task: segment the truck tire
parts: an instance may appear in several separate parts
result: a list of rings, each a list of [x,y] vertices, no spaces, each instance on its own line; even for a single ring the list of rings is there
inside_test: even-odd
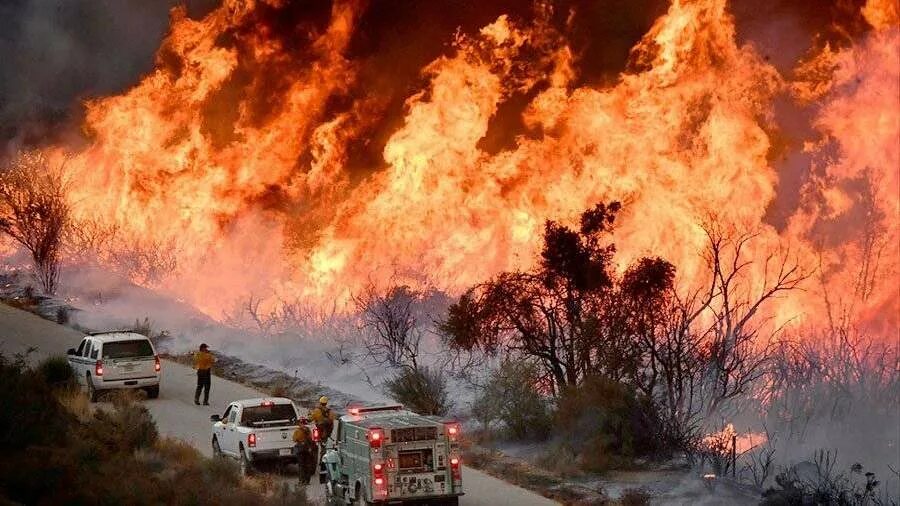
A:
[[[153,385],[155,386],[147,387],[145,390],[149,399],[154,399],[158,398],[160,389],[159,385]]]
[[[246,456],[246,455],[242,445],[239,449],[239,462],[240,476],[245,477],[252,476],[253,472],[253,467],[251,462]]]
[[[86,383],[88,392],[89,402],[93,403],[97,402],[98,398],[98,393],[95,387],[94,387],[92,379],[90,373],[86,373]]]
[[[355,490],[355,496],[351,502],[351,505],[356,506],[368,506],[372,504],[362,496],[365,494],[358,483]]]
[[[216,458],[222,458],[223,456],[219,443],[216,437],[213,437],[212,442],[212,449],[213,457]]]

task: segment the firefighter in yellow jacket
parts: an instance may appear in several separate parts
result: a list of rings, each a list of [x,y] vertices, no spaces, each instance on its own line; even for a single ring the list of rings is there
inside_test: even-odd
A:
[[[309,422],[305,417],[301,417],[298,421],[298,425],[293,434],[293,440],[295,444],[294,450],[297,460],[299,471],[299,480],[301,485],[308,485],[316,469],[316,459],[317,455],[315,443],[313,440],[312,434],[308,426]]]
[[[328,406],[329,399],[325,396],[319,398],[319,405],[310,412],[309,417],[316,426],[319,436],[319,441],[320,445],[324,446],[327,440],[330,438],[334,424],[335,416],[331,409]]]
[[[215,357],[208,351],[208,345],[204,343],[200,345],[199,350],[194,356],[194,368],[197,372],[197,385],[194,398],[194,403],[200,405],[199,398],[202,390],[204,393],[203,405],[209,405],[209,395],[211,384],[211,369],[215,361]]]

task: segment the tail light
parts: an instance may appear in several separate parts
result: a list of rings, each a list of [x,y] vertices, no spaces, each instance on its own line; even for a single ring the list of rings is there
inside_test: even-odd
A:
[[[320,432],[318,427],[314,427],[312,431],[312,439],[315,443],[320,441]]]
[[[372,449],[379,449],[381,448],[384,436],[384,431],[380,428],[371,428],[367,434],[367,438]]]
[[[458,486],[461,485],[461,462],[459,457],[454,456],[450,458],[450,463],[452,478],[454,482],[454,486]]]
[[[375,496],[387,496],[387,482],[385,476],[384,466],[380,461],[373,464],[372,472]]]
[[[247,441],[248,447],[256,447],[257,439],[256,434],[254,433],[250,433],[249,435],[248,433]]]
[[[450,441],[453,442],[457,441],[461,431],[460,425],[456,423],[445,424],[446,432],[448,436]]]
[[[103,374],[103,365],[102,360],[97,360],[95,364],[95,376],[102,376]]]
[[[155,372],[160,372],[161,368],[161,364],[160,359],[158,355],[154,356],[155,362],[154,366]]]

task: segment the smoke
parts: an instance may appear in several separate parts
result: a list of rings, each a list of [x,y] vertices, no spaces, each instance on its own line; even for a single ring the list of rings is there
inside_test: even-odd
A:
[[[152,69],[154,55],[169,25],[169,8],[184,1],[176,0],[153,1],[131,0],[10,0],[0,3],[0,144],[16,139],[16,144],[42,142],[53,127],[79,115],[78,101],[87,97],[121,92],[133,84],[137,78]],[[202,15],[216,5],[218,0],[186,0],[187,8],[193,15]]]

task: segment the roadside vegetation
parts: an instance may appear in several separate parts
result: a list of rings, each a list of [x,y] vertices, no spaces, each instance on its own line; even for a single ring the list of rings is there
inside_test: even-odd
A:
[[[149,411],[127,394],[115,396],[111,407],[93,410],[75,383],[71,370],[63,359],[51,358],[32,368],[28,367],[23,357],[9,359],[0,355],[0,431],[0,442],[4,449],[0,462],[0,502],[9,501],[25,504],[262,504],[308,504],[303,493],[279,489],[271,482],[240,478],[236,464],[222,459],[205,459],[195,449],[181,441],[160,437]]]
[[[576,228],[547,221],[542,252],[534,270],[503,273],[466,291],[450,308],[439,327],[451,355],[465,358],[453,372],[470,380],[476,391],[470,415],[477,428],[469,458],[509,479],[510,460],[489,449],[500,443],[519,445],[539,440],[541,450],[525,459],[534,466],[570,477],[601,475],[609,471],[680,467],[745,486],[766,492],[765,504],[896,504],[897,474],[896,434],[883,429],[900,425],[900,373],[897,344],[857,329],[834,295],[828,302],[834,313],[826,329],[786,329],[772,324],[771,303],[786,292],[799,290],[822,274],[803,270],[789,250],[770,251],[761,261],[751,255],[759,236],[712,220],[702,226],[708,240],[703,255],[707,271],[695,277],[693,289],[676,282],[676,267],[661,257],[642,257],[623,270],[615,263],[614,225],[621,206],[614,202],[585,210]],[[888,488],[872,473],[866,474],[855,459],[872,459],[892,483]],[[731,427],[732,420],[761,434],[745,438]],[[762,286],[749,285],[750,271],[766,271]],[[554,487],[536,480],[532,488],[551,496]],[[795,473],[799,466],[820,469],[816,474]],[[622,501],[639,501],[646,492],[636,492]],[[506,466],[491,465],[506,459]]]

